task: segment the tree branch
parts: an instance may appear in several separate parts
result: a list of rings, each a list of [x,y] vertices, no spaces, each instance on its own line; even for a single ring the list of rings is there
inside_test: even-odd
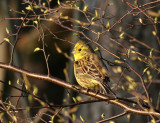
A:
[[[97,93],[93,91],[89,91],[85,89],[81,88],[78,86],[67,82],[59,79],[55,77],[53,77],[46,75],[39,74],[30,72],[26,70],[23,70],[17,67],[9,65],[10,64],[5,64],[1,62],[0,63],[0,68],[2,68],[14,71],[15,72],[17,72],[21,74],[25,74],[29,77],[30,77],[43,80],[50,82],[51,82],[58,85],[68,89],[70,89],[77,92],[87,95],[94,97],[98,99],[104,99],[104,100],[109,98],[111,97],[101,94],[97,94]],[[150,116],[150,115],[160,118],[160,113],[156,112],[152,110],[143,110],[136,108],[130,106],[126,104],[123,103],[125,102],[114,100],[108,100],[106,101],[112,104],[116,105],[122,108],[127,112],[129,113],[133,113],[141,115],[146,115]]]

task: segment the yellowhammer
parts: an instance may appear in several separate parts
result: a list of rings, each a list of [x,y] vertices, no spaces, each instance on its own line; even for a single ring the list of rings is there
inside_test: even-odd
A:
[[[100,88],[101,87],[106,94],[108,91],[115,96],[115,95],[111,90],[109,86],[108,87],[107,82],[111,81],[109,79],[108,71],[106,67],[94,51],[86,44],[82,41],[78,41],[75,46],[73,52],[75,61],[74,62],[74,71],[75,77],[79,85],[85,88],[90,89],[94,89],[96,90]]]

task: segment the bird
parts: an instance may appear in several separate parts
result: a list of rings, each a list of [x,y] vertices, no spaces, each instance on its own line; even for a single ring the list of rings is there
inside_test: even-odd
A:
[[[115,96],[116,97],[115,93],[112,91],[107,83],[110,81],[109,74],[107,67],[90,46],[83,41],[81,40],[79,40],[75,45],[73,51],[72,51],[74,58],[74,74],[77,82],[81,87],[93,90],[97,90],[102,89],[105,94],[107,94],[109,93]]]

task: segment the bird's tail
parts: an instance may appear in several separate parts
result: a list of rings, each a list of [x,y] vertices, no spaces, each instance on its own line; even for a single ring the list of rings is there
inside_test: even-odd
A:
[[[110,93],[111,94],[115,97],[117,97],[115,93],[114,93],[106,82],[102,82],[101,84],[103,84],[101,86],[104,91],[106,94]]]

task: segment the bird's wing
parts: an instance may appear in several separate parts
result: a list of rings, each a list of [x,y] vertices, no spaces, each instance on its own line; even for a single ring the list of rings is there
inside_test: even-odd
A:
[[[104,71],[107,71],[105,67],[105,65],[104,67],[102,63],[99,59],[98,56],[95,55],[95,54],[91,54],[87,56],[81,61],[81,64],[80,62],[83,72],[93,77],[93,78],[99,80],[97,81],[102,80],[100,81],[105,80],[106,76],[106,72]]]
[[[80,75],[85,76],[89,76],[98,81],[99,81],[100,86],[101,86],[105,93],[109,93],[108,92],[112,94],[113,95],[115,95],[113,91],[110,88],[107,83],[108,81],[109,83],[109,78],[107,72],[108,72],[106,67],[102,65],[104,64],[100,61],[95,60],[94,57],[89,56],[91,57],[87,57],[84,59],[80,60],[74,63],[78,66],[76,66],[76,70],[79,74]]]

